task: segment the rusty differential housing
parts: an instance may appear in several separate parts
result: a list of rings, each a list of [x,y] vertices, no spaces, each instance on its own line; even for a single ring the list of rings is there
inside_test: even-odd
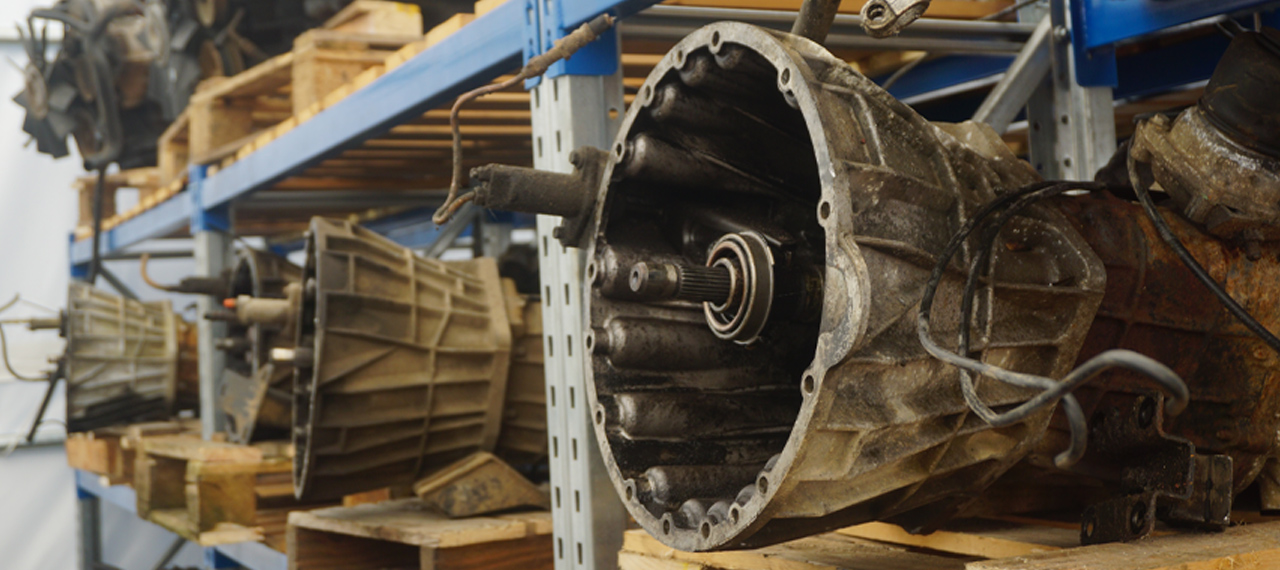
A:
[[[532,342],[523,335],[540,335],[540,305],[516,294],[513,286],[499,278],[496,262],[491,257],[450,263],[426,258],[351,223],[315,218],[308,233],[306,259],[296,315],[293,436],[296,449],[294,483],[299,498],[320,499],[412,482],[473,452],[487,450],[517,462],[545,459],[546,445],[540,339]]]
[[[143,421],[169,419],[178,409],[193,409],[198,400],[195,330],[174,313],[170,301],[146,302],[131,301],[78,282],[71,282],[62,330],[67,341],[64,358],[67,384],[67,431],[84,431],[106,426]]]
[[[1002,192],[1038,180],[985,126],[931,124],[812,41],[739,23],[717,23],[685,37],[655,68],[626,116],[596,201],[588,264],[590,387],[595,428],[609,473],[636,522],[665,543],[685,551],[755,547],[862,521],[886,518],[920,530],[947,518],[1033,449],[1047,427],[1048,409],[998,429],[971,414],[961,396],[956,370],[933,359],[922,348],[913,327],[921,294],[935,258],[968,215]],[[1009,369],[1058,378],[1071,367],[1103,293],[1104,268],[1075,229],[1053,208],[1035,207],[1011,222],[990,279],[979,292],[973,354]],[[932,323],[936,340],[954,349],[962,272],[955,271],[943,281]],[[982,399],[998,410],[1028,398],[1025,391],[985,380],[977,385]]]

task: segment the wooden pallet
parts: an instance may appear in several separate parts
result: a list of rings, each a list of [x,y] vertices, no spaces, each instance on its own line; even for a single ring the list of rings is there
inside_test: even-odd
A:
[[[125,170],[107,175],[104,181],[103,212],[103,230],[108,230],[171,197],[181,190],[182,184],[162,184],[160,169],[152,167]],[[79,197],[79,219],[75,232],[77,239],[84,239],[92,236],[94,194],[97,183],[97,174],[78,177],[73,186]],[[135,189],[138,193],[138,202],[126,212],[116,213],[117,207],[116,194],[121,189]]]
[[[299,503],[294,499],[292,481],[292,447],[285,442],[270,442],[246,446],[214,441],[204,441],[193,435],[142,438],[136,460],[134,485],[137,496],[137,511],[139,516],[205,546],[248,541],[262,541],[278,551],[285,551],[285,533],[288,514],[293,511],[330,506]]]
[[[1259,569],[1280,567],[1280,521],[1237,526],[1220,533],[1166,532],[1141,541],[1078,547],[1078,524],[1012,518],[958,521],[948,529],[924,536],[910,535],[897,526],[883,523],[871,523],[756,550],[715,553],[686,553],[669,548],[641,530],[627,531],[619,558],[620,570],[1111,570],[1178,570]]]
[[[65,446],[69,467],[100,475],[107,486],[133,484],[136,442],[145,437],[186,433],[196,433],[200,428],[197,420],[177,420],[166,422],[156,422],[105,428],[89,432],[68,434]]]
[[[348,83],[368,69],[379,65],[399,48],[422,38],[421,17],[416,6],[365,0],[350,5],[321,28],[304,33],[296,39],[293,51],[273,58],[233,77],[209,79],[201,83],[187,105],[190,119],[189,159],[194,165],[215,163],[234,155],[257,138],[327,97],[333,90]]]
[[[459,519],[449,519],[431,510],[418,499],[401,499],[387,502],[293,513],[289,516],[288,537],[289,570],[314,570],[360,568],[421,568],[425,570],[550,570],[553,566],[553,557],[550,513],[542,511]]]

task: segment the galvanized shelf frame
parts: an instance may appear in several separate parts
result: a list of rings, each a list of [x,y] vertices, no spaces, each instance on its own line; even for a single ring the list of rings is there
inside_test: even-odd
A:
[[[253,203],[250,198],[331,155],[396,126],[514,68],[581,23],[605,12],[621,19],[622,33],[674,40],[701,25],[720,19],[738,19],[777,29],[789,29],[791,12],[657,6],[641,14],[654,0],[511,0],[239,162],[206,178],[204,167],[192,167],[189,190],[102,234],[103,255],[116,256],[126,247],[186,230],[195,236],[199,273],[214,274],[225,264],[235,207],[305,207],[306,202]],[[625,516],[601,465],[586,411],[582,345],[582,260],[578,252],[560,247],[550,234],[558,221],[540,216],[538,230],[547,331],[548,404],[556,509],[557,570],[613,567]],[[1055,161],[1047,176],[1085,176],[1113,150],[1099,124],[1111,117],[1111,83],[1099,82],[1097,69],[1115,61],[1109,49],[1136,36],[1218,13],[1250,10],[1280,2],[1251,0],[1194,0],[1178,5],[1187,9],[1148,14],[1148,0],[1082,0],[1069,7],[1064,0],[1054,0],[1050,81],[1038,91],[1016,81],[1038,81],[1041,52],[1027,52],[1003,91],[1033,103],[1053,126],[1057,116],[1067,116],[1072,128],[1041,128],[1032,150]],[[608,148],[623,112],[616,41],[611,44],[612,55],[580,57],[555,67],[533,90],[535,165],[554,170],[567,170],[567,153],[585,143]],[[871,40],[861,34],[859,17],[840,15],[830,37],[831,46],[949,51],[1014,56],[1036,32],[1036,24],[919,21],[894,41]],[[232,559],[252,568],[283,568],[283,562],[249,544],[206,550],[208,565],[221,568]],[[90,516],[101,497],[132,510],[133,495],[122,488],[96,489],[92,475],[77,472],[77,490]],[[202,406],[213,406],[217,363],[204,357],[214,330],[201,324]],[[72,242],[69,249],[73,275],[78,275],[93,254],[89,241]],[[988,72],[952,76],[942,81],[981,81],[1002,69],[998,63]],[[1005,100],[992,102],[1002,122],[1018,103]],[[349,198],[377,204],[398,198],[369,194]],[[440,233],[424,230],[413,233],[418,243],[427,244]],[[1032,44],[1043,51],[1043,30]],[[1058,161],[1064,155],[1075,158],[1069,166]]]

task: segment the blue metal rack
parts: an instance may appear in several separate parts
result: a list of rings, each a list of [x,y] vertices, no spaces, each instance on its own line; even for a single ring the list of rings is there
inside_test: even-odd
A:
[[[205,566],[211,569],[248,568],[254,570],[287,570],[288,566],[287,556],[259,542],[251,542],[207,547],[203,547]],[[88,513],[97,514],[99,501],[105,501],[136,515],[136,494],[132,488],[125,486],[104,486],[97,475],[76,469],[75,474],[77,497],[81,504],[82,518]],[[82,525],[96,524],[96,521],[82,520]],[[85,502],[94,506],[86,508]],[[88,545],[89,550],[97,545]]]
[[[220,234],[231,228],[233,207],[259,192],[446,103],[462,93],[515,68],[582,23],[606,12],[631,23],[660,39],[673,40],[697,26],[718,19],[738,19],[777,29],[787,29],[792,15],[786,12],[661,6],[645,11],[658,0],[510,0],[232,165],[211,174],[205,167],[191,167],[188,190],[102,234],[101,253],[111,254],[151,239],[189,232],[197,237],[197,260],[204,272],[215,272],[230,242]],[[1079,0],[1066,9],[1061,0],[1055,0],[1055,66],[1069,70],[1067,86],[1055,77],[1059,100],[1093,89],[1093,110],[1106,123],[1111,97],[1142,96],[1207,78],[1226,44],[1220,37],[1204,37],[1117,59],[1116,46],[1172,26],[1220,14],[1239,15],[1280,5],[1276,0]],[[840,15],[828,43],[847,48],[957,50],[965,54],[926,63],[898,84],[893,94],[906,97],[978,82],[996,83],[1035,25],[1023,24],[922,21],[907,29],[902,38],[880,42],[861,35],[857,16]],[[539,89],[554,81],[567,93],[598,98],[599,86],[569,79],[600,78],[605,90],[620,89],[617,35],[612,34],[526,86]],[[429,221],[430,207],[403,212],[371,224],[374,229],[414,248],[429,244],[441,234]],[[284,557],[259,543],[206,549],[206,563],[211,567],[286,568]],[[588,108],[572,108],[570,113],[534,109],[534,135],[576,131],[605,113],[598,101]],[[133,511],[133,491],[122,487],[103,488],[92,475],[77,472],[77,490],[83,501],[103,499]],[[1100,138],[1065,131],[1033,142],[1033,150],[1047,140],[1042,151],[1055,158],[1081,152]],[[554,263],[569,269],[543,272],[546,291],[578,290],[580,277],[573,274],[577,263],[566,253]],[[87,240],[70,243],[72,274],[79,276],[94,254]],[[1043,104],[1027,114],[1049,113],[1047,124],[1056,124],[1061,113],[1080,109]],[[575,319],[548,314],[547,331],[569,331]],[[1099,147],[1077,161],[1076,172],[1083,171],[1109,150]],[[201,329],[202,392],[216,393],[204,385],[213,367],[206,369],[205,330]],[[558,570],[596,567],[599,559],[557,562]],[[579,477],[565,484],[574,492],[591,479]],[[564,371],[563,387],[583,380]],[[608,508],[595,510],[588,499],[587,517],[600,516]],[[579,135],[580,139],[593,142],[600,134]],[[558,538],[565,518],[556,518]],[[554,161],[539,166],[547,168],[563,167]],[[529,219],[500,221],[528,225]],[[594,531],[580,528],[579,540]]]

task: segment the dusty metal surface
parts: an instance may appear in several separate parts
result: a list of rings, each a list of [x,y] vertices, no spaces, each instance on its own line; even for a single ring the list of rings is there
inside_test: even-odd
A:
[[[502,282],[512,335],[509,372],[502,413],[501,428],[494,452],[497,456],[511,464],[534,471],[531,467],[545,463],[548,457],[547,419],[541,299],[518,294],[513,282],[504,277]]]
[[[1233,459],[1234,491],[1241,491],[1252,482],[1275,451],[1280,421],[1280,359],[1267,345],[1236,321],[1161,241],[1139,205],[1110,196],[1065,198],[1055,204],[1070,218],[1106,266],[1108,278],[1105,296],[1079,355],[1081,361],[1110,348],[1128,348],[1150,356],[1168,365],[1186,381],[1192,400],[1180,415],[1164,419],[1164,431],[1192,442],[1201,453],[1225,453]],[[1216,237],[1168,210],[1165,218],[1180,240],[1227,291],[1269,330],[1280,330],[1280,301],[1275,284],[1280,282],[1280,243],[1261,243],[1252,256],[1248,248]],[[1087,415],[1091,417],[1111,407],[1155,391],[1151,383],[1131,372],[1111,370],[1075,392]],[[1056,421],[1040,460],[1061,441],[1063,425]]]
[[[437,472],[413,485],[414,493],[424,501],[451,518],[469,517],[524,507],[543,509],[550,509],[550,501],[546,492],[540,489],[506,463],[493,454],[481,451],[442,468]]]
[[[299,498],[328,498],[398,484],[405,484],[476,451],[496,449],[500,434],[512,346],[512,331],[503,289],[494,259],[448,262],[422,258],[378,235],[350,223],[315,218],[309,233],[295,348],[294,408],[295,488]]]
[[[590,385],[597,436],[613,481],[636,522],[667,544],[688,551],[760,546],[867,520],[887,519],[924,530],[949,516],[1031,450],[1049,422],[1048,410],[997,430],[970,413],[959,392],[956,371],[925,354],[912,327],[923,286],[936,256],[968,214],[1001,191],[1035,181],[1036,175],[981,125],[934,126],[811,41],[732,22],[706,26],[683,40],[658,64],[627,114],[595,205],[588,269]],[[1006,368],[1057,377],[1070,368],[1103,292],[1103,267],[1074,229],[1051,208],[1035,208],[1009,225],[993,278],[980,295],[975,353]],[[943,281],[933,325],[938,341],[954,346],[962,279],[953,274]],[[695,293],[661,283],[718,264],[730,275],[729,289],[706,280]],[[978,392],[993,407],[1026,399],[1027,392],[983,381]],[[719,325],[754,321],[764,311],[759,334],[719,334]],[[722,255],[714,244],[737,244]]]
[[[169,301],[144,303],[128,300],[77,282],[71,282],[63,331],[67,341],[64,358],[67,383],[67,431],[83,431],[111,425],[169,418],[179,409],[193,409],[197,396],[197,383],[194,362],[195,347],[194,330],[174,314]]]
[[[1131,540],[1149,535],[1154,529],[1156,519],[1220,529],[1228,525],[1232,502],[1231,457],[1199,453],[1189,440],[1164,433],[1163,396],[1155,394],[1131,399],[1128,407],[1117,405],[1106,406],[1095,416],[1090,435],[1091,456],[1076,469],[1101,472],[1119,484],[1120,493],[1115,497],[1090,506],[1082,514],[1081,541],[1085,545]]]
[[[230,274],[226,298],[240,302],[234,306],[238,318],[229,321],[225,334],[216,344],[228,354],[221,384],[220,408],[226,419],[228,438],[236,443],[247,443],[255,439],[276,439],[288,437],[292,422],[292,362],[274,362],[273,349],[293,347],[294,305],[297,300],[288,298],[287,286],[301,283],[302,269],[282,257],[251,249],[245,249],[238,253],[236,263]],[[267,300],[282,318],[273,318],[264,311],[250,312],[253,307],[262,305],[261,300]]]
[[[1137,175],[1154,182],[1172,197],[1187,218],[1205,226],[1212,235],[1230,239],[1261,241],[1280,239],[1280,133],[1280,106],[1274,93],[1280,86],[1280,51],[1267,45],[1280,41],[1280,32],[1266,28],[1265,35],[1251,32],[1238,34],[1215,71],[1200,103],[1181,113],[1175,120],[1160,114],[1138,125],[1129,150]]]
[[[123,169],[153,165],[156,160],[156,142],[167,126],[184,110],[199,81],[212,77],[235,75],[272,56],[290,50],[294,38],[349,2],[317,0],[145,0],[58,0],[49,7],[34,9],[20,32],[30,63],[23,69],[25,85],[15,100],[28,111],[23,128],[36,142],[39,151],[58,157],[69,155],[67,136],[73,137],[87,168],[95,169],[117,161]],[[47,59],[49,26],[63,27],[62,39],[52,60]],[[438,3],[436,13],[453,8],[454,2]]]

